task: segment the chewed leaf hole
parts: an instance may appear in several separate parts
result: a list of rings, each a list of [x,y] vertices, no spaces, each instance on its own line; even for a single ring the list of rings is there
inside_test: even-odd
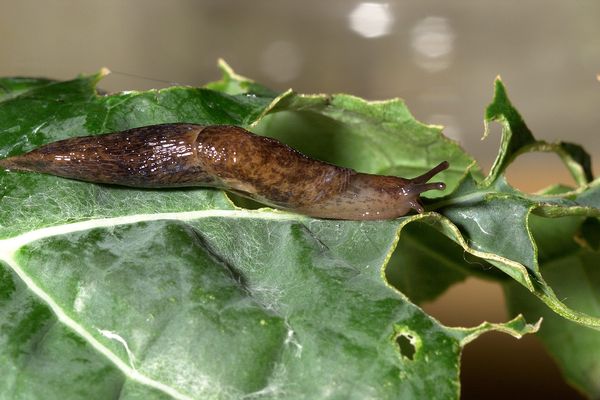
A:
[[[414,343],[415,339],[413,335],[404,333],[405,334],[400,334],[396,336],[395,341],[402,356],[412,361],[416,352],[416,348]]]
[[[600,220],[592,217],[587,217],[580,226],[580,230],[577,235],[575,239],[581,245],[586,246],[595,251],[600,250]]]
[[[526,153],[521,155],[509,165],[506,171],[506,176],[510,185],[526,193],[534,193],[547,188],[553,185],[559,184],[568,187],[577,187],[575,181],[559,157],[554,153]]]

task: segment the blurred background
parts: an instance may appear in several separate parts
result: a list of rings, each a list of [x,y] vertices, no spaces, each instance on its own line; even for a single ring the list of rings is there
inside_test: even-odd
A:
[[[499,144],[499,129],[493,129],[493,135],[482,142],[484,108],[491,100],[495,76],[501,75],[511,98],[538,139],[580,142],[597,160],[600,155],[599,115],[600,91],[600,1],[567,2],[558,0],[502,1],[330,1],[130,0],[44,0],[1,0],[0,5],[0,76],[33,76],[67,79],[107,67],[113,72],[100,83],[108,91],[159,88],[177,84],[198,86],[220,77],[216,60],[223,57],[236,71],[281,92],[290,87],[301,93],[350,93],[372,100],[401,97],[421,122],[445,125],[445,134],[457,140],[488,170]],[[463,399],[516,397],[541,398],[553,393],[555,398],[579,398],[576,392],[564,384],[554,363],[533,336],[518,341],[506,335],[488,334],[466,347],[463,357]],[[423,308],[448,325],[476,325],[483,320],[503,321],[507,320],[500,286],[470,278]],[[573,182],[555,155],[522,156],[509,171],[509,182],[525,191],[534,191],[556,182],[568,184]]]

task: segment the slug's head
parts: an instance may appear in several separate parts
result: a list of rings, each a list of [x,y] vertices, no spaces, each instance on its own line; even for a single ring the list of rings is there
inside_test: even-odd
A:
[[[448,168],[449,164],[446,160],[424,174],[414,178],[407,180],[407,184],[402,188],[405,199],[410,207],[420,213],[425,212],[420,198],[420,194],[426,191],[433,190],[444,190],[446,187],[445,183],[441,182],[435,182],[427,183],[427,181],[440,172]]]

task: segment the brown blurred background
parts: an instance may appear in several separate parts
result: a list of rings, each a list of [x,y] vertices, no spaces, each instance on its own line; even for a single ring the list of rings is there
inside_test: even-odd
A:
[[[0,76],[40,76],[65,79],[107,67],[114,72],[100,84],[108,91],[157,88],[176,84],[201,85],[220,76],[215,61],[221,56],[238,72],[279,91],[290,87],[300,92],[350,93],[370,99],[403,98],[419,121],[445,125],[445,133],[458,141],[488,169],[499,143],[498,129],[485,141],[480,141],[484,108],[491,99],[493,79],[500,73],[513,101],[538,139],[563,140],[581,143],[596,159],[600,154],[598,106],[600,99],[600,2],[594,0],[570,2],[554,0],[506,1],[330,1],[130,0],[44,0],[0,0]],[[577,398],[575,392],[563,384],[554,365],[533,336],[518,341],[505,335],[489,334],[468,345],[463,356],[463,398],[544,398],[551,394],[556,398]],[[454,287],[425,309],[449,325],[475,325],[484,320],[503,321],[507,319],[500,286],[471,279]],[[508,171],[511,184],[531,192],[555,182],[572,183],[555,155],[526,155]]]

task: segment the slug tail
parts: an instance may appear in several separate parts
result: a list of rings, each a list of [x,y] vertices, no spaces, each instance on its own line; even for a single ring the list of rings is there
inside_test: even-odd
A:
[[[7,171],[14,171],[37,172],[45,172],[43,163],[39,161],[29,159],[26,154],[19,156],[14,156],[3,159],[0,159],[0,169]]]
[[[8,157],[10,158],[0,159],[0,169],[3,170],[14,170],[19,168],[15,166],[13,162],[12,157]]]

